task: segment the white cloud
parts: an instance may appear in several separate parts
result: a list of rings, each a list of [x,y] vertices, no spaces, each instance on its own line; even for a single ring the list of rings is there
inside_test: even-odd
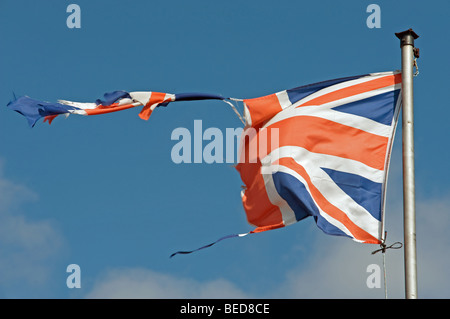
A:
[[[223,279],[218,279],[206,282],[200,282],[193,280],[160,273],[144,268],[122,268],[108,271],[94,286],[91,292],[87,294],[87,298],[152,298],[172,299],[177,298],[245,298],[248,296],[237,287],[228,281]]]
[[[428,298],[450,298],[450,271],[450,255],[448,251],[450,244],[450,195],[440,198],[432,198],[418,201],[416,209],[417,218],[416,225],[417,231],[416,236],[417,240],[418,278],[418,289],[419,297]]]
[[[318,237],[310,248],[313,252],[304,263],[294,266],[287,271],[284,281],[274,290],[253,295],[225,279],[220,279],[204,282],[156,272],[146,268],[123,268],[110,270],[97,281],[87,298],[288,298],[384,298],[384,282],[381,271],[381,288],[367,288],[366,281],[371,273],[367,272],[367,267],[372,264],[378,265],[382,272],[383,262],[381,252],[372,256],[371,252],[379,247],[375,245],[358,244],[347,239],[324,235]],[[424,200],[417,203],[418,267],[419,298],[450,298],[450,291],[447,286],[450,281],[450,256],[447,249],[450,243],[450,237],[447,230],[450,226],[450,215],[447,210],[450,205],[450,197]],[[388,298],[404,298],[403,248],[399,250],[387,250],[386,257]],[[395,200],[390,204],[391,212],[397,214],[392,220],[389,230],[392,238],[388,240],[388,244],[398,240],[402,241],[401,208]]]
[[[3,176],[3,162],[0,161],[0,275],[0,296],[10,298],[20,298],[39,297],[39,293],[45,290],[49,280],[50,270],[49,262],[61,249],[62,238],[54,224],[47,220],[32,221],[19,212],[18,207],[26,201],[33,201],[37,200],[37,195],[26,187],[10,181]]]

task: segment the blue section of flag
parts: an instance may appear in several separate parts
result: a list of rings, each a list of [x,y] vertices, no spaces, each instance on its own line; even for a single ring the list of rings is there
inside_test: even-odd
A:
[[[26,96],[23,96],[13,101],[9,102],[7,106],[11,109],[25,116],[30,126],[33,127],[39,119],[46,116],[67,113],[75,108],[70,106],[58,103],[54,103],[46,102],[35,100]]]
[[[343,236],[345,237],[352,238],[352,237],[344,233],[342,230],[328,222],[322,215],[317,215],[319,216],[314,216],[315,221],[317,225],[325,234],[337,236]]]
[[[365,117],[373,120],[379,123],[387,125],[391,125],[394,114],[394,108],[391,106],[396,105],[400,93],[400,89],[391,91],[368,98],[345,104],[338,106],[332,109],[334,110],[351,114]]]
[[[210,247],[223,240],[231,238],[238,237],[242,236],[243,235],[235,234],[231,234],[233,235],[228,235],[220,238],[214,242],[196,249],[188,251],[178,251],[174,253],[171,254],[170,257],[171,258],[176,255],[181,254],[190,254],[197,251]]]
[[[291,89],[286,91],[288,95],[290,102],[293,104],[309,95],[318,91],[322,89],[339,83],[355,79],[357,79],[367,75],[362,75],[358,76],[347,77],[343,78],[320,82]]]
[[[362,176],[354,174],[339,171],[327,168],[322,168],[339,187],[358,204],[363,207],[375,218],[381,222],[381,212],[382,184],[374,182]]]
[[[220,95],[213,94],[197,93],[177,93],[179,94],[175,94],[175,101],[183,101],[200,100],[213,99],[224,100],[225,98]]]
[[[105,106],[110,105],[114,103],[118,100],[124,98],[131,98],[131,97],[128,92],[124,91],[112,91],[114,92],[105,93],[104,95],[104,99],[97,99],[96,102],[97,105],[101,105]]]
[[[319,210],[305,186],[297,179],[289,174],[281,172],[275,172],[272,176],[276,189],[280,196],[287,202],[289,206],[294,212],[297,222],[309,216],[313,216],[314,219],[318,227],[325,233],[329,235],[343,236],[350,237],[338,228],[330,223],[320,214]]]
[[[276,189],[280,196],[287,202],[290,207],[294,212],[297,222],[309,216],[316,216],[320,214],[310,194],[307,190],[305,186],[299,180],[292,176],[286,173],[280,172],[275,172],[272,176]]]

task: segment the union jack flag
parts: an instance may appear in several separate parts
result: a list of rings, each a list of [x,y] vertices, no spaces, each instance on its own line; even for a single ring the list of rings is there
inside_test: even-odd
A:
[[[258,227],[252,232],[258,232],[290,225],[310,216],[314,218],[319,228],[328,234],[346,236],[363,243],[381,243],[383,239],[384,202],[389,159],[401,101],[401,72],[385,72],[331,80],[283,91],[262,97],[244,100],[247,130],[257,130],[257,134],[244,134],[241,142],[241,159],[237,167],[246,188],[242,191],[242,199],[249,223]],[[249,150],[249,145],[261,145],[268,144],[256,153]],[[242,154],[249,154],[247,160]]]
[[[242,199],[248,222],[257,228],[248,233],[226,236],[213,243],[198,249],[208,247],[223,239],[284,227],[311,216],[325,233],[349,237],[361,243],[383,243],[383,226],[386,183],[391,149],[401,103],[401,72],[383,72],[343,78],[316,83],[252,99],[244,99],[244,117],[246,126],[241,138],[239,162],[236,167],[244,184]],[[55,117],[62,114],[97,115],[143,106],[139,116],[147,121],[155,108],[177,101],[214,99],[226,101],[238,113],[230,101],[238,100],[217,95],[198,93],[173,94],[154,92],[135,92],[115,91],[92,103],[84,103],[61,100],[56,103],[38,101],[25,96],[8,103],[9,107],[25,116],[32,127],[41,118],[50,123]],[[174,254],[189,253],[194,251],[181,251]]]

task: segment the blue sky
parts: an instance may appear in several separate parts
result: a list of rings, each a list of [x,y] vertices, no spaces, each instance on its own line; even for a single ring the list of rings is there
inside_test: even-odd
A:
[[[199,253],[169,259],[169,255],[178,250],[194,249],[225,235],[250,231],[240,200],[240,177],[230,164],[174,164],[170,156],[172,147],[171,132],[180,126],[193,130],[194,120],[202,119],[203,128],[216,127],[221,129],[241,127],[241,123],[229,107],[221,101],[180,102],[156,110],[149,121],[140,120],[135,109],[97,117],[72,116],[65,120],[57,118],[51,126],[40,122],[32,130],[20,115],[6,108],[14,93],[48,101],[60,99],[90,102],[111,91],[205,92],[240,98],[252,98],[310,83],[339,77],[401,69],[399,40],[393,34],[412,27],[420,36],[415,45],[422,50],[418,61],[420,73],[415,79],[415,130],[419,298],[450,298],[449,253],[449,173],[447,75],[450,70],[447,53],[450,47],[444,33],[449,27],[450,4],[446,1],[427,2],[419,1],[187,1],[4,1],[0,2],[0,99],[4,105],[0,111],[0,298],[107,298],[111,297],[190,298],[385,298],[383,289],[370,289],[366,287],[367,265],[382,264],[381,255],[370,255],[377,246],[357,244],[347,239],[324,235],[310,219],[287,228],[223,242]],[[386,218],[389,242],[402,241],[401,126],[396,135],[389,180]],[[388,289],[390,298],[403,298],[403,249],[387,252]],[[366,26],[367,5],[377,3],[381,9],[381,29],[371,29]],[[81,7],[81,29],[68,29],[66,7],[73,2]],[[81,288],[68,289],[66,266],[77,263],[81,269]]]

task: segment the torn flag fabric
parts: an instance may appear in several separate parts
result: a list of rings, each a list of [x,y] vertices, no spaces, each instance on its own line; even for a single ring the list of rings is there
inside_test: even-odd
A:
[[[224,239],[284,227],[311,216],[323,232],[332,235],[345,236],[359,242],[377,244],[383,242],[383,225],[386,182],[391,149],[401,103],[401,72],[383,72],[330,80],[282,91],[258,98],[243,99],[245,127],[241,137],[239,162],[235,165],[245,186],[241,195],[248,222],[256,228],[247,234],[229,235],[199,249],[209,247]],[[226,102],[240,100],[211,94],[193,93],[174,94],[154,92],[135,92],[115,91],[92,103],[83,103],[61,100],[56,103],[37,101],[28,97],[22,97],[9,103],[8,107],[24,115],[32,127],[41,118],[50,123],[56,116],[73,114],[84,115],[97,115],[142,106],[139,116],[148,120],[154,108],[178,101],[214,99]],[[189,253],[194,251],[181,251],[172,255]]]
[[[256,226],[255,232],[288,226],[310,216],[314,218],[319,228],[328,234],[348,237],[360,242],[377,244],[383,242],[383,215],[386,181],[391,148],[401,102],[401,72],[386,72],[326,81],[283,91],[259,98],[244,100],[246,122],[250,124],[243,133],[241,148],[241,158],[237,167],[246,188],[242,192],[242,199],[249,223]]]
[[[174,94],[155,92],[137,92],[115,91],[113,92],[104,94],[104,98],[91,103],[83,103],[64,100],[60,100],[56,103],[47,102],[35,100],[26,96],[17,99],[9,103],[8,107],[26,117],[30,126],[33,127],[39,119],[44,118],[44,122],[48,121],[50,124],[56,116],[63,114],[67,116],[71,114],[84,115],[96,115],[109,113],[119,111],[136,107],[143,106],[139,115],[143,120],[148,120],[153,110],[159,106],[167,106],[168,103],[176,101],[203,100],[207,99],[228,100],[220,95],[197,93],[188,93]]]

